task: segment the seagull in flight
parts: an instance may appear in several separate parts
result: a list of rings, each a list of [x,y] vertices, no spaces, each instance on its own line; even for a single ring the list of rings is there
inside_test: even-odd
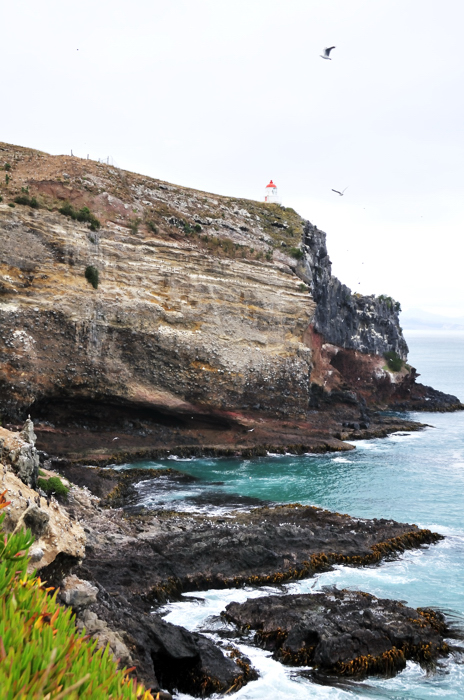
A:
[[[326,47],[324,50],[324,54],[321,54],[322,59],[331,60],[330,53],[330,52],[337,47],[333,46],[331,47]]]
[[[343,196],[345,191],[346,191],[347,188],[348,190],[348,185],[344,190],[340,192],[340,191],[337,190],[332,188],[332,191],[340,195],[341,196]]]

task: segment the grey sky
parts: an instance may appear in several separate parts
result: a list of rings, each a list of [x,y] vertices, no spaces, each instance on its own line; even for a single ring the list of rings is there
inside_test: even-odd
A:
[[[1,140],[56,153],[69,153],[96,158],[111,155],[119,166],[187,186],[259,200],[270,177],[277,183],[282,200],[328,233],[328,243],[335,273],[356,292],[390,294],[408,306],[463,316],[462,257],[464,163],[463,144],[464,3],[460,0],[271,0],[143,0],[19,1],[2,6],[2,75]],[[332,61],[321,60],[319,53],[333,44]],[[343,198],[330,191],[349,186]]]

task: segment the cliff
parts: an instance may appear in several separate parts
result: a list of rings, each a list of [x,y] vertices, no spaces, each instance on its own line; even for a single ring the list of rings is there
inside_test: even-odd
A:
[[[391,299],[355,296],[332,275],[324,234],[289,208],[200,192],[75,157],[57,156],[0,143],[0,161],[5,163],[0,212],[0,411],[4,421],[19,422],[30,412],[37,424],[40,447],[59,453],[80,450],[84,440],[87,453],[112,452],[123,447],[121,432],[128,450],[151,444],[177,449],[181,445],[221,445],[228,449],[242,441],[249,446],[259,438],[250,434],[263,420],[270,428],[259,440],[268,443],[283,420],[290,420],[297,436],[308,429],[308,410],[327,398],[344,403],[355,390],[354,402],[385,403],[394,395],[403,399],[414,383],[414,374],[408,369],[389,371],[382,353],[392,350],[405,360],[408,351],[398,323],[398,307]],[[321,446],[333,439],[320,421]],[[317,427],[317,418],[311,417],[312,431]]]

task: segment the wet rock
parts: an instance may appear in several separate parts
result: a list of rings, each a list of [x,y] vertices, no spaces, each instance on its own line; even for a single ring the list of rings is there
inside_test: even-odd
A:
[[[357,565],[374,564],[405,550],[438,541],[441,536],[413,525],[384,520],[362,520],[312,507],[293,504],[284,506],[253,508],[250,512],[231,511],[228,518],[164,512],[149,513],[119,525],[104,512],[86,513],[89,545],[82,567],[74,572],[82,578],[99,581],[108,591],[131,597],[143,610],[153,603],[179,598],[181,592],[248,585],[271,585],[312,576],[317,572],[329,570],[334,564]]]
[[[78,626],[99,640],[99,644],[108,641],[115,656],[125,663],[135,665],[137,678],[157,692],[162,688],[172,691],[176,689],[189,694],[202,697],[216,693],[224,693],[231,689],[237,690],[257,675],[254,670],[240,659],[229,657],[210,640],[202,635],[192,633],[182,627],[168,623],[155,614],[148,615],[133,609],[127,599],[122,596],[110,596],[99,583],[98,601],[78,616]]]
[[[320,673],[362,677],[373,674],[392,675],[405,668],[407,660],[412,659],[429,669],[439,657],[449,653],[449,648],[444,639],[449,633],[442,615],[429,609],[414,609],[396,601],[381,599],[363,592],[332,589],[325,589],[323,593],[297,595],[273,596],[249,600],[242,604],[230,603],[223,616],[242,630],[256,630],[254,639],[257,644],[273,652],[273,657],[287,665],[310,666]]]

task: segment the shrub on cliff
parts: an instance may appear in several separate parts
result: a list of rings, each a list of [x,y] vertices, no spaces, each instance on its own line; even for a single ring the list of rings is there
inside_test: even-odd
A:
[[[387,361],[388,368],[392,371],[397,372],[401,370],[404,364],[403,360],[401,359],[395,351],[388,351],[384,353],[384,357]]]
[[[291,247],[288,251],[291,256],[298,260],[299,259],[303,258],[304,254],[302,250],[300,248]]]
[[[152,694],[134,680],[128,678],[127,671],[119,670],[108,649],[96,650],[96,641],[88,641],[84,634],[76,630],[71,608],[65,609],[56,602],[57,590],[52,596],[41,579],[27,574],[28,550],[34,540],[29,530],[7,535],[3,532],[2,525],[4,516],[0,516],[0,679],[1,697],[5,700],[55,700],[84,698],[88,700],[99,700],[106,698],[126,700],[153,700]],[[0,509],[8,505],[4,492],[0,497]]]
[[[25,195],[19,195],[14,198],[14,202],[18,204],[25,205],[29,206],[33,208],[39,208],[39,204],[36,198],[34,197],[30,198],[29,196]]]
[[[378,300],[385,303],[387,307],[391,310],[395,310],[397,313],[401,312],[401,306],[400,302],[395,301],[391,296],[383,295],[379,295]]]
[[[140,223],[142,222],[141,218],[137,217],[132,219],[131,219],[128,224],[129,227],[131,231],[134,235],[138,233]]]
[[[89,208],[85,206],[78,210],[75,210],[73,206],[67,201],[59,210],[60,213],[68,217],[81,222],[86,222],[90,224],[90,229],[94,231],[98,230],[101,226],[100,222],[90,210]]]
[[[54,494],[59,497],[63,498],[67,498],[69,488],[64,485],[60,479],[56,476],[48,478],[38,478],[38,485],[45,493],[50,494]]]
[[[85,270],[85,277],[90,284],[96,289],[98,288],[99,280],[99,272],[97,268],[92,265],[88,265]]]

